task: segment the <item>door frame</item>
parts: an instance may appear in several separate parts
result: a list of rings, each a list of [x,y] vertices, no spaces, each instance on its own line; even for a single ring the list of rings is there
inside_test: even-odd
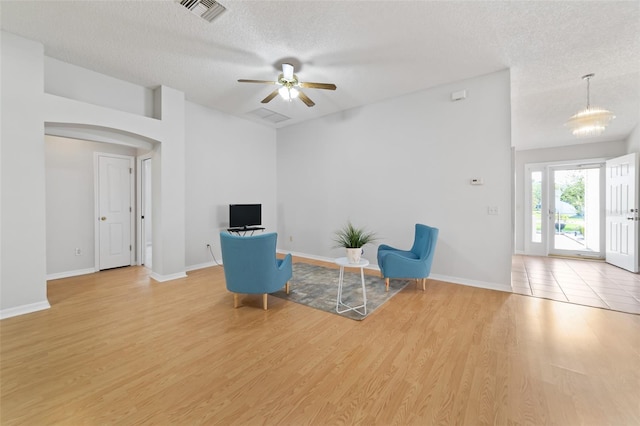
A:
[[[143,182],[143,169],[142,165],[145,160],[151,160],[153,165],[153,153],[151,152],[136,157],[137,172],[136,175],[136,211],[135,220],[137,229],[136,232],[137,241],[136,243],[137,265],[142,265],[143,251],[145,248],[145,243],[143,227],[141,215],[142,210]],[[152,206],[146,206],[151,210]],[[153,214],[152,219],[153,221]]]
[[[130,168],[129,190],[130,192],[130,205],[133,209],[135,198],[134,173],[136,173],[135,166],[134,157],[132,156],[108,153],[104,152],[94,152],[94,218],[96,218],[94,225],[94,272],[100,271],[100,232],[99,189],[100,180],[99,171],[99,161],[101,157],[109,157],[129,160]],[[134,219],[135,211],[132,211],[130,215],[130,243],[132,248],[135,244],[135,223]],[[135,264],[135,250],[130,250],[130,265]]]
[[[551,244],[549,240],[550,238],[549,211],[551,206],[550,197],[550,184],[551,180],[549,174],[551,169],[564,166],[571,167],[576,167],[580,165],[587,165],[604,164],[608,158],[587,158],[589,159],[566,160],[560,161],[533,163],[528,163],[524,164],[524,222],[525,230],[523,235],[524,241],[524,255],[549,256]],[[531,213],[532,209],[531,200],[531,184],[530,173],[533,171],[542,171],[542,187],[543,191],[541,203],[542,203],[541,210],[544,216],[542,220],[542,242],[538,243],[532,242],[530,233],[531,227]],[[602,215],[600,227],[602,232],[604,224],[604,197],[603,174],[601,181],[601,201],[600,210]],[[604,234],[602,234],[600,243],[603,257],[604,255]],[[589,256],[580,256],[582,257],[589,258]]]

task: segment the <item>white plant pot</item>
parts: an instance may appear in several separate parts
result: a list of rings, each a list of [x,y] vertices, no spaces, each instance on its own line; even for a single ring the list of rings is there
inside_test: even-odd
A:
[[[346,248],[348,262],[351,264],[358,264],[360,261],[363,250],[362,248]]]

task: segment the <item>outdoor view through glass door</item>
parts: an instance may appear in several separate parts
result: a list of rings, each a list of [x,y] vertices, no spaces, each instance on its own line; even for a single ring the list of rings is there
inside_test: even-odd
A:
[[[527,166],[526,204],[532,213],[525,218],[527,233],[524,250],[528,254],[543,255],[554,254],[600,258],[604,257],[603,247],[604,223],[603,209],[604,195],[603,186],[604,176],[602,164],[573,164],[560,165],[540,164]]]
[[[591,165],[579,167],[550,167],[550,188],[553,194],[549,194],[550,243],[549,252],[557,254],[569,254],[593,257],[602,257],[601,242],[603,216],[601,212],[602,190],[602,165]]]

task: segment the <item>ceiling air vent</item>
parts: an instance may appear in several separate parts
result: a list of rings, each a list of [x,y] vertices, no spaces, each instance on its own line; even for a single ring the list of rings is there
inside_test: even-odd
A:
[[[249,112],[248,114],[256,116],[262,119],[273,123],[277,123],[288,120],[291,118],[265,108],[260,108]]]
[[[194,14],[208,21],[208,22],[212,22],[216,17],[223,13],[226,9],[225,7],[216,1],[212,0],[180,0],[179,3],[183,6],[189,10]]]

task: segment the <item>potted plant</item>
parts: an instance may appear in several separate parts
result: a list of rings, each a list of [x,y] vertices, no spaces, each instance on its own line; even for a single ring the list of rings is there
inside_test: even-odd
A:
[[[344,247],[346,250],[349,263],[356,264],[360,262],[360,258],[363,252],[362,247],[366,244],[375,241],[376,237],[374,232],[367,231],[363,228],[356,228],[350,221],[342,228],[335,232],[334,242],[336,243],[336,247]]]

